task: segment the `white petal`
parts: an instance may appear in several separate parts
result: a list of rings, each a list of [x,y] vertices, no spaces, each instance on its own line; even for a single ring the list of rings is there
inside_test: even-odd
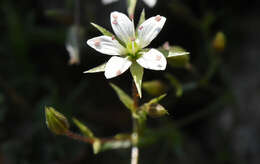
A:
[[[149,45],[152,40],[157,36],[163,27],[166,21],[166,18],[162,16],[157,15],[157,16],[152,17],[147,20],[141,24],[138,28],[138,39],[142,48],[143,48]]]
[[[134,29],[134,25],[132,21],[124,14],[119,12],[112,12],[110,16],[111,22],[112,27],[114,31],[118,38],[126,43],[130,41],[134,36],[135,32]]]
[[[124,53],[125,48],[121,45],[120,44],[117,40],[111,37],[107,36],[100,36],[88,40],[87,43],[89,46],[93,48],[97,51],[104,54],[109,55],[120,55]]]
[[[150,8],[154,7],[157,1],[158,0],[143,0]]]
[[[165,70],[166,68],[167,63],[166,59],[162,53],[155,49],[151,49],[151,50],[145,53],[138,59],[137,60],[138,64],[139,64],[143,67],[147,69],[158,70]]]
[[[121,75],[123,73],[131,66],[132,62],[125,58],[119,57],[113,56],[115,57],[110,58],[110,59],[107,63],[105,69],[105,77],[108,79]]]
[[[118,1],[119,0],[102,0],[102,3],[105,5]]]

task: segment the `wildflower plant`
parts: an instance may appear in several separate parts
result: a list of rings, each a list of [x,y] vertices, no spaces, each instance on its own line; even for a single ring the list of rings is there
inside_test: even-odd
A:
[[[69,125],[66,117],[51,107],[46,107],[46,122],[50,130],[56,134],[68,136],[73,139],[92,144],[94,153],[111,149],[127,148],[132,147],[132,151],[131,164],[138,164],[140,138],[145,127],[145,123],[148,116],[153,117],[160,117],[168,114],[167,110],[158,102],[166,96],[166,93],[149,101],[139,106],[139,101],[142,96],[142,84],[144,69],[162,71],[166,69],[167,63],[166,58],[170,58],[174,61],[175,59],[179,62],[180,57],[185,56],[189,53],[184,50],[176,47],[172,47],[168,44],[164,44],[164,46],[159,48],[148,48],[149,44],[156,38],[162,29],[166,21],[165,17],[160,15],[154,16],[146,20],[144,9],[142,12],[137,27],[134,26],[134,12],[136,0],[131,0],[129,3],[129,11],[128,16],[120,12],[115,11],[110,14],[111,25],[115,35],[99,25],[92,23],[91,24],[99,30],[103,35],[87,40],[87,44],[94,49],[102,54],[113,56],[107,62],[85,72],[86,73],[91,73],[104,72],[107,79],[110,79],[118,76],[130,69],[133,80],[132,97],[126,94],[124,91],[114,84],[110,84],[117,94],[120,100],[129,110],[131,114],[133,122],[133,131],[128,134],[118,134],[110,138],[102,138],[95,136],[93,132],[85,125],[75,118],[73,120],[74,124],[78,127],[82,134],[81,136],[69,130]],[[157,82],[146,85],[146,89],[155,84],[161,85]],[[170,79],[176,84],[175,79]]]

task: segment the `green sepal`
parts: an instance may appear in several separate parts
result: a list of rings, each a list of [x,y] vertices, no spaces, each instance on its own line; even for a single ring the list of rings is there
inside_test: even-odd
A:
[[[70,125],[69,124],[67,118],[62,114],[56,111],[54,108],[50,107],[45,107],[45,111],[46,121],[47,126],[54,134],[59,135],[65,135],[69,130]]]
[[[134,81],[138,92],[139,97],[141,98],[142,96],[142,82],[144,70],[143,67],[141,67],[138,63],[134,62],[130,68],[130,71],[132,75]]]
[[[139,20],[137,28],[142,24],[145,20],[145,9],[143,9],[141,14]],[[137,31],[139,29],[135,30]]]
[[[121,102],[132,112],[134,111],[134,103],[132,99],[122,90],[117,86],[114,84],[110,83],[111,87],[114,89],[118,96]]]
[[[84,72],[85,73],[95,73],[104,72],[105,71],[106,63],[105,63],[103,64],[102,64],[89,70]]]
[[[177,78],[172,75],[168,73],[165,75],[166,77],[170,82],[173,86],[174,87],[176,88],[176,95],[177,97],[181,97],[183,93],[183,87],[181,83]]]
[[[113,34],[104,28],[99,25],[95,24],[96,23],[91,23],[91,25],[92,25],[96,28],[104,35],[112,37],[113,35]]]
[[[133,19],[134,15],[134,14],[136,6],[137,0],[127,0],[128,10],[128,14],[130,18],[132,17]]]
[[[125,47],[126,46],[124,42],[120,40],[117,36],[115,36],[110,32],[104,28],[99,25],[95,24],[96,23],[91,23],[91,25],[92,25],[99,30],[102,34],[106,36],[115,37],[115,38],[119,43]]]
[[[85,137],[94,138],[94,135],[92,131],[85,125],[77,119],[75,118],[71,119],[73,120],[74,124],[78,127],[81,132]]]

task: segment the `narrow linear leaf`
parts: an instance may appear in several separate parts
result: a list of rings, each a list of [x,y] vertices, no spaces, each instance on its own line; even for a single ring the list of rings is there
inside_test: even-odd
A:
[[[144,70],[143,67],[142,67],[138,64],[137,63],[133,63],[130,69],[131,73],[135,83],[140,99],[142,96],[142,82]]]
[[[93,132],[86,126],[81,122],[77,119],[75,118],[72,119],[75,124],[80,130],[83,135],[90,138],[93,138],[94,136]]]
[[[152,99],[148,102],[148,104],[152,104],[157,103],[167,96],[167,94],[164,94],[160,96]]]
[[[115,90],[120,100],[129,110],[133,112],[133,108],[134,104],[133,100],[122,90],[117,86],[111,83],[110,82],[111,87]]]
[[[139,27],[145,20],[145,9],[143,9],[141,14],[140,17],[139,22],[137,27]]]
[[[184,55],[188,55],[191,54],[182,48],[183,47],[178,46],[172,46],[170,49],[169,53],[168,58],[178,56]]]
[[[113,34],[104,28],[99,25],[95,24],[96,23],[91,23],[91,25],[92,25],[100,31],[103,35],[110,36],[111,36],[112,38]]]
[[[106,63],[105,63],[103,64],[102,64],[96,67],[84,72],[85,73],[93,73],[104,72],[105,70]]]
[[[166,78],[169,79],[170,83],[176,88],[176,95],[177,97],[181,97],[183,93],[183,89],[182,85],[177,78],[170,74],[166,74]]]
[[[133,18],[136,6],[137,0],[130,0],[126,1],[128,2],[128,12],[130,19],[132,17]]]

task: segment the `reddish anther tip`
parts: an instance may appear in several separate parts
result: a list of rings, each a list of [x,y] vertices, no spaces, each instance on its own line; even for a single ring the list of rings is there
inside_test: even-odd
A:
[[[143,26],[141,26],[137,29],[142,30],[143,28]]]
[[[156,21],[159,22],[160,22],[161,18],[160,14],[159,16],[158,14],[155,18]]]
[[[101,43],[99,39],[98,39],[94,41],[94,45],[97,47],[100,46]]]
[[[117,20],[115,19],[112,23],[116,25],[117,24],[118,24]]]
[[[113,34],[112,39],[113,40],[115,40],[115,36]]]

